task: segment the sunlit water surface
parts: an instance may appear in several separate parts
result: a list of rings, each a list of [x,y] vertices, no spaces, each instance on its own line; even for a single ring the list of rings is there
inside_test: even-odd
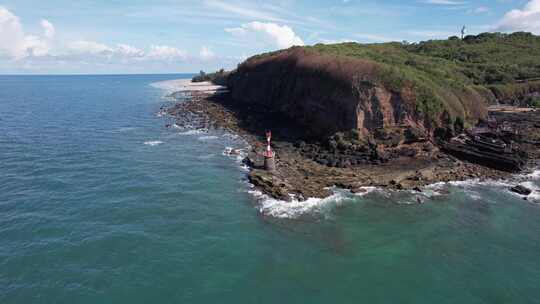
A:
[[[289,204],[270,200],[260,201],[247,184],[239,160],[222,154],[226,147],[245,147],[244,143],[223,131],[206,132],[164,127],[169,120],[156,114],[167,101],[165,89],[155,83],[189,75],[157,75],[153,76],[0,76],[0,303],[440,303],[540,303],[540,202],[534,196],[527,201],[507,191],[509,183],[462,183],[433,185],[421,195],[422,205],[412,193],[389,193],[374,189],[361,197],[340,192],[328,199]],[[540,187],[540,176],[537,172],[523,181],[530,187]]]

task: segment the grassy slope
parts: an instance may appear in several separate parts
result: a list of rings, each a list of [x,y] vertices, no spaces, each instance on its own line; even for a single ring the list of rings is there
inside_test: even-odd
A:
[[[518,101],[540,107],[540,36],[522,32],[517,32],[512,34],[492,33],[485,33],[475,36],[467,36],[462,40],[457,37],[451,37],[446,40],[433,40],[412,44],[395,42],[376,44],[345,43],[328,45],[321,44],[303,47],[305,50],[327,55],[372,61],[378,66],[377,75],[362,75],[366,71],[358,70],[358,80],[366,79],[398,93],[410,87],[414,93],[417,111],[428,121],[441,121],[442,117],[450,124],[458,118],[462,121],[473,120],[486,114],[486,104],[498,101]],[[250,58],[240,65],[238,71],[244,66],[266,57],[290,51],[290,49],[257,55]],[[537,92],[536,97],[527,97],[532,92]]]
[[[527,33],[502,34],[498,33],[486,33],[476,36],[467,36],[463,41],[454,37],[447,40],[429,41],[414,44],[390,43],[365,45],[354,43],[347,43],[328,45],[319,44],[305,48],[321,53],[372,60],[380,64],[382,72],[378,76],[380,82],[388,88],[398,90],[406,83],[412,84],[417,94],[417,107],[420,112],[430,115],[437,115],[446,110],[454,117],[467,117],[481,103],[492,102],[495,98],[502,99],[522,98],[523,94],[532,91],[540,91],[540,81],[521,82],[525,80],[540,79],[540,37]]]

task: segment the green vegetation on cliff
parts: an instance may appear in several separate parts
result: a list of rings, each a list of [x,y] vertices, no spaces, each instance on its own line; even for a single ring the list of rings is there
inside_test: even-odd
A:
[[[379,81],[388,88],[398,90],[408,82],[413,84],[417,94],[417,107],[419,111],[431,115],[440,114],[445,107],[454,116],[467,116],[467,111],[481,103],[488,103],[496,101],[509,102],[519,101],[532,105],[528,94],[540,91],[540,37],[528,33],[518,32],[513,34],[485,33],[475,36],[467,36],[462,40],[456,37],[451,37],[446,40],[433,40],[412,44],[395,42],[379,44],[344,43],[329,45],[319,44],[305,48],[321,53],[373,61],[380,65],[382,71],[378,75]],[[467,106],[459,105],[467,102]]]
[[[373,61],[381,67],[377,77],[379,82],[388,88],[398,92],[406,83],[415,88],[417,99],[417,107],[420,112],[430,115],[440,114],[445,108],[454,117],[466,117],[471,108],[480,107],[480,103],[505,102],[520,102],[521,104],[532,105],[532,99],[527,95],[540,91],[540,37],[524,32],[517,32],[512,34],[488,33],[467,36],[462,40],[457,37],[451,37],[446,40],[432,40],[413,44],[396,42],[376,44],[345,43],[328,45],[319,44],[302,48],[324,54]],[[255,60],[282,52],[278,51],[254,56],[248,60]]]
[[[235,99],[245,103],[262,105],[296,120],[322,134],[354,128],[370,132],[384,126],[419,126],[432,131],[440,127],[452,129],[457,126],[470,125],[487,115],[487,105],[499,102],[533,106],[537,106],[540,98],[540,37],[528,33],[519,32],[511,34],[486,33],[461,39],[454,37],[444,40],[433,40],[417,43],[396,42],[376,44],[346,43],[297,47],[253,56],[242,63],[232,73],[201,74],[199,79],[210,80],[216,76],[221,81],[225,81]]]

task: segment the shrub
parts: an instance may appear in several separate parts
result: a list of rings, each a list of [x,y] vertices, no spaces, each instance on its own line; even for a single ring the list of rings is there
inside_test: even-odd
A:
[[[223,68],[218,71],[213,73],[208,73],[208,74],[203,71],[201,71],[198,75],[193,77],[192,80],[194,82],[203,82],[208,81],[213,83],[217,85],[226,85],[227,78],[230,73],[231,72],[226,72]]]

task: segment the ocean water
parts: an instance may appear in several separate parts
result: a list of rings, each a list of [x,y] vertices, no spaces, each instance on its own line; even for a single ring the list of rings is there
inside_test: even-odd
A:
[[[446,303],[540,303],[540,202],[538,196],[525,200],[507,191],[509,186],[521,183],[540,189],[540,172],[505,182],[467,182],[431,185],[422,195],[369,189],[362,197],[338,191],[329,199],[287,203],[263,198],[246,183],[244,170],[237,158],[223,155],[225,147],[243,148],[245,144],[227,132],[166,128],[169,118],[158,115],[161,106],[169,102],[160,81],[184,78],[190,75],[155,75],[151,76],[0,76],[0,303]]]

